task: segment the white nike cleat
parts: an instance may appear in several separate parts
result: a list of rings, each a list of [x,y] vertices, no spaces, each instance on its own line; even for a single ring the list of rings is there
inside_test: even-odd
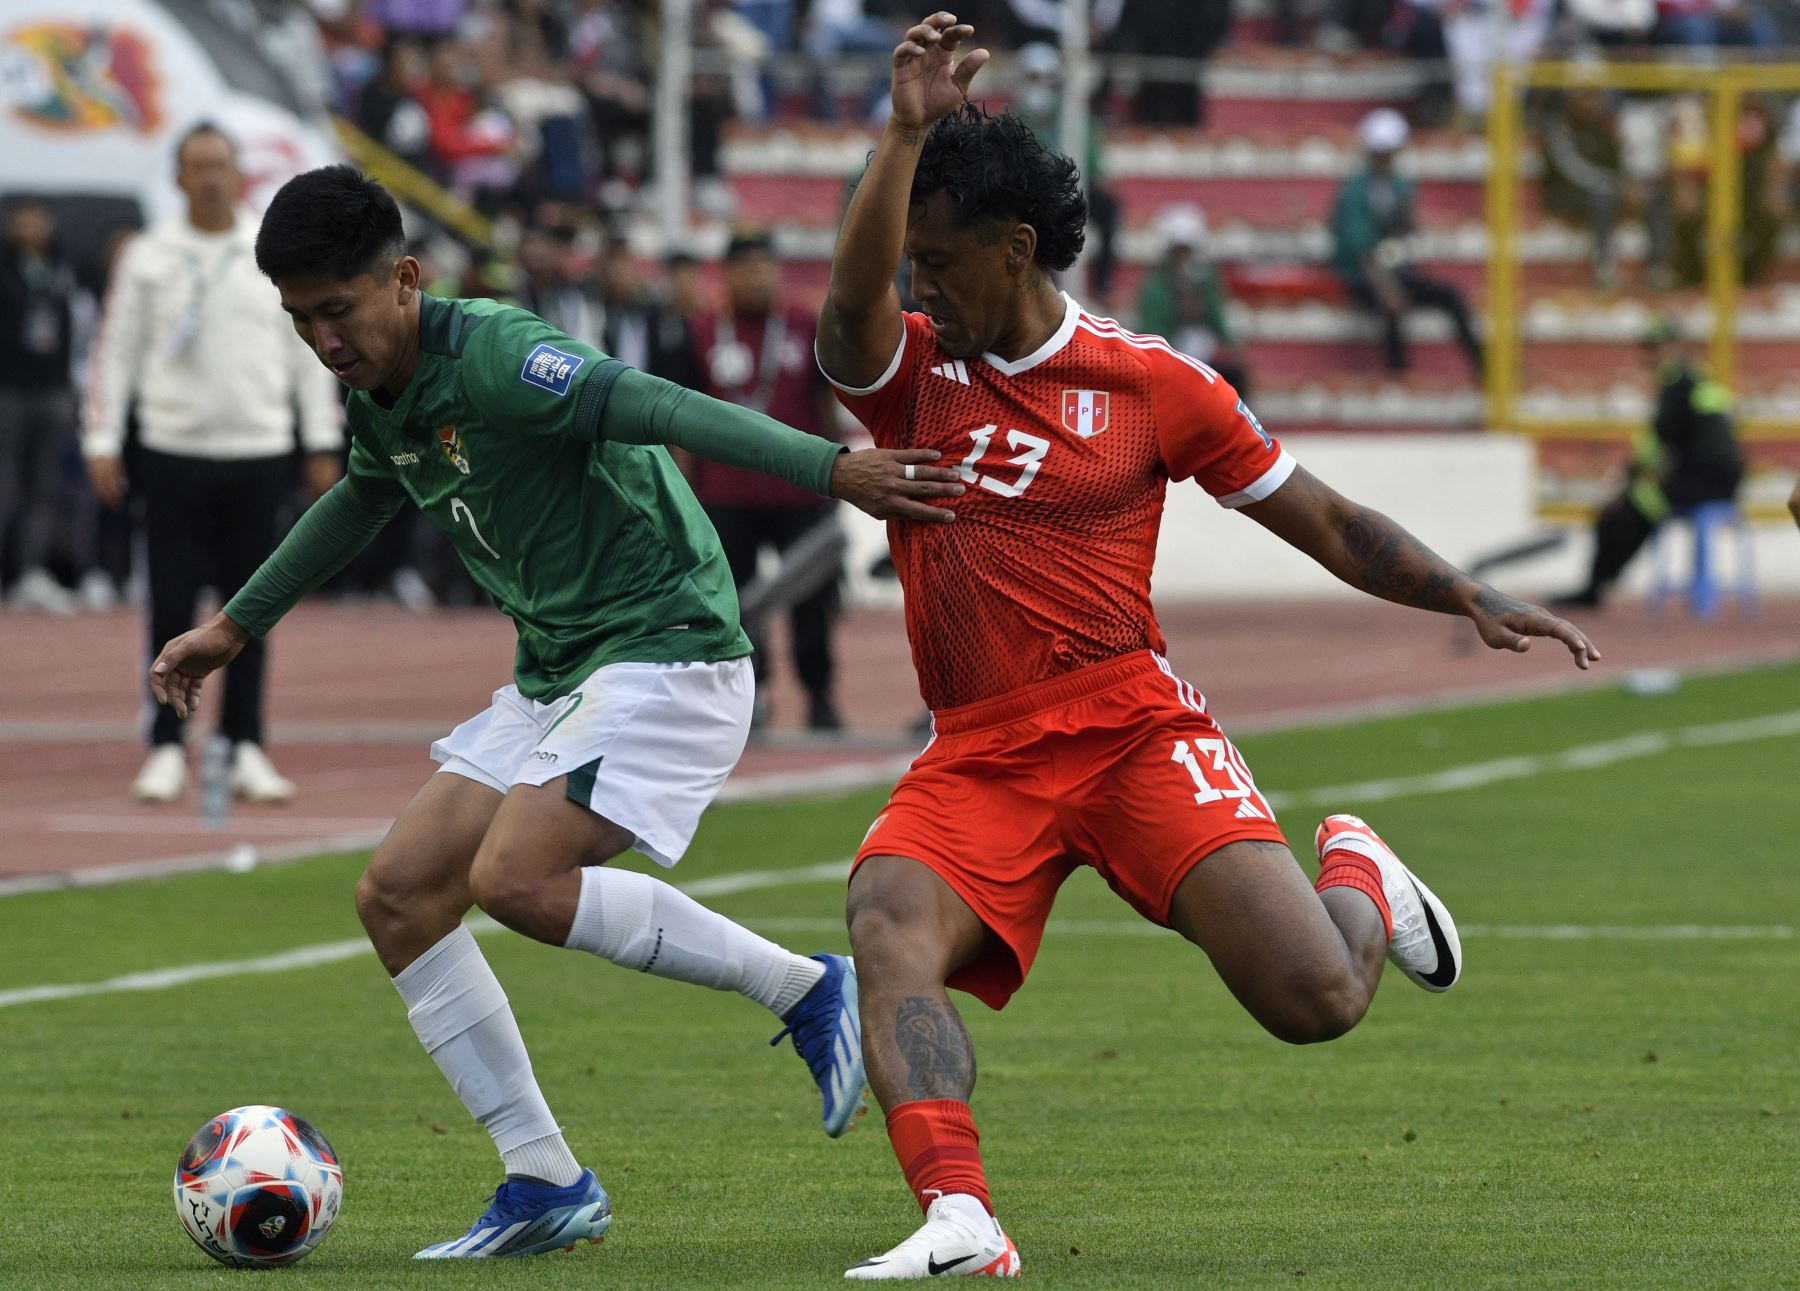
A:
[[[259,746],[248,741],[235,744],[229,776],[229,785],[234,795],[242,800],[255,803],[285,803],[295,795],[295,784],[279,773]]]
[[[164,804],[177,801],[185,791],[188,778],[187,751],[181,743],[159,744],[152,749],[132,785],[131,792],[134,798],[143,803]]]
[[[1387,956],[1413,983],[1433,992],[1447,991],[1459,980],[1464,963],[1455,922],[1441,900],[1432,893],[1361,818],[1346,813],[1326,817],[1315,834],[1315,850],[1321,861],[1329,851],[1344,849],[1372,860],[1379,869],[1393,924]]]
[[[867,1259],[846,1271],[845,1278],[857,1280],[890,1280],[962,1276],[1018,1277],[1021,1265],[1017,1249],[977,1199],[961,1193],[938,1197],[927,1210],[925,1223],[910,1237],[885,1254]]]

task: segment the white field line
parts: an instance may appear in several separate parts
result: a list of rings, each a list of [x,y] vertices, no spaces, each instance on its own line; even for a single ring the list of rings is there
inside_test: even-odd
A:
[[[1348,811],[1363,803],[1432,795],[1486,786],[1499,782],[1565,772],[1593,770],[1682,749],[1715,747],[1800,734],[1800,709],[1741,720],[1646,732],[1576,747],[1552,754],[1514,756],[1411,776],[1373,780],[1285,793],[1277,791],[1265,795],[1273,807],[1340,806]]]
[[[135,973],[96,982],[45,985],[0,991],[0,1008],[87,996],[163,990],[202,980],[281,972],[331,964],[367,955],[371,949],[365,939],[356,938],[314,944],[259,958],[194,964]],[[1794,939],[1796,931],[1792,925],[1463,925],[1459,930],[1464,937],[1556,941],[1754,941]],[[848,871],[848,859],[785,869],[752,871],[700,880],[682,887],[689,895],[703,897],[811,883],[841,883]],[[1166,937],[1176,934],[1141,920],[1052,920],[1048,930],[1062,936]],[[843,920],[830,918],[752,917],[745,922],[762,932],[842,932]],[[479,914],[468,922],[475,935],[486,935],[504,930],[497,922]]]

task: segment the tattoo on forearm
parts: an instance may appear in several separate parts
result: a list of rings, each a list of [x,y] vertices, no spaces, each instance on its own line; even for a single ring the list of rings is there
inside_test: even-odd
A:
[[[1474,606],[1490,618],[1505,614],[1533,610],[1535,606],[1503,593],[1492,587],[1483,587],[1474,598]]]
[[[1345,547],[1355,564],[1355,574],[1360,586],[1372,594],[1405,605],[1445,612],[1456,612],[1455,589],[1460,576],[1452,567],[1388,518],[1365,508],[1357,508],[1345,523],[1343,532]]]
[[[914,1099],[952,1098],[966,1100],[973,1091],[976,1069],[972,1047],[964,1024],[950,1004],[927,997],[914,996],[903,999],[896,1018],[895,1041],[907,1068],[907,1090]]]
[[[921,146],[926,136],[927,131],[911,126],[896,125],[896,133],[899,140],[904,146],[912,148]]]

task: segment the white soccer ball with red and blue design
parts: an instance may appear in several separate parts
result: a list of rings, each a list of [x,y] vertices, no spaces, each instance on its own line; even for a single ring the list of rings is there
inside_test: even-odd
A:
[[[293,1263],[305,1257],[323,1241],[340,1211],[343,1177],[337,1156],[323,1135],[307,1121],[279,1107],[253,1105],[235,1108],[214,1117],[193,1136],[179,1160],[174,1182],[174,1201],[185,1231],[208,1255],[230,1266],[251,1266]]]

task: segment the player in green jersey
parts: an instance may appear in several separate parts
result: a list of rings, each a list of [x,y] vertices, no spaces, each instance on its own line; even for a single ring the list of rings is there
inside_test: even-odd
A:
[[[257,236],[256,255],[302,337],[346,386],[353,443],[346,477],[308,510],[276,552],[211,622],[168,643],[151,668],[152,691],[184,717],[196,709],[203,680],[356,554],[410,500],[448,535],[474,578],[519,628],[514,677],[488,708],[431,747],[440,767],[400,815],[357,886],[357,910],[421,1041],[499,1149],[508,1178],[468,1233],[420,1251],[422,1259],[525,1255],[600,1236],[612,1222],[608,1196],[572,1155],[539,1090],[505,995],[461,919],[474,904],[519,933],[654,974],[744,994],[780,1016],[821,1089],[826,1132],[840,1135],[862,1103],[863,1074],[854,967],[840,955],[798,956],[742,928],[653,877],[603,867],[627,848],[672,867],[746,743],[754,687],[730,572],[713,531],[663,445],[778,475],[887,519],[942,524],[954,517],[931,501],[963,490],[928,450],[856,452],[638,372],[511,306],[424,295],[392,197],[351,168],[337,165],[295,177],[276,194]]]

